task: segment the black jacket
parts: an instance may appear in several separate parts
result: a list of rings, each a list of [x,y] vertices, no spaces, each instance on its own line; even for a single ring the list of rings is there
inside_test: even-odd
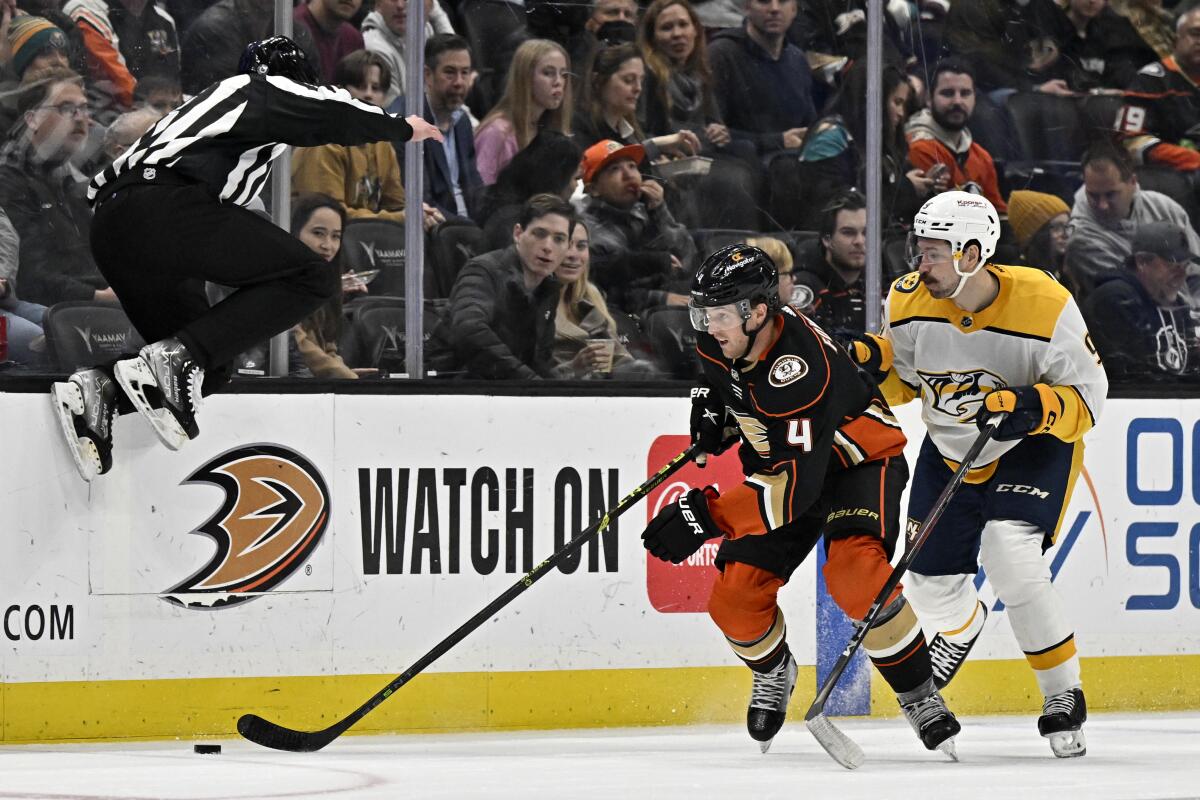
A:
[[[459,181],[469,217],[476,219],[480,209],[480,194],[483,184],[477,166],[473,132],[468,114],[463,113],[453,127],[455,138],[455,150],[459,168]],[[444,146],[431,140],[423,147],[424,159],[424,189],[425,202],[435,206],[445,214],[459,216],[450,179],[449,167]],[[437,124],[427,98],[424,104],[424,119],[432,124]],[[404,163],[403,144],[397,144],[397,152],[402,168]]]
[[[836,340],[844,343],[861,336],[865,331],[865,285],[861,272],[855,283],[849,284],[826,261],[824,248],[819,239],[813,239],[801,248],[793,274],[795,285],[792,303]]]
[[[1160,307],[1145,290],[1135,274],[1123,270],[1103,278],[1088,297],[1082,311],[1109,376],[1200,375],[1200,356],[1195,323],[1190,309],[1181,296],[1179,306]]]
[[[0,173],[0,206],[6,210],[20,238],[18,283],[22,299],[47,305],[70,300],[92,300],[96,290],[109,287],[91,255],[90,241],[91,212],[82,196],[82,186],[61,166],[37,164],[29,157],[29,148],[17,140],[5,147]]]
[[[794,45],[785,44],[779,59],[774,61],[742,28],[722,30],[714,36],[709,48],[709,56],[715,83],[714,92],[721,118],[734,136],[754,141],[759,153],[768,153],[783,148],[782,133],[789,129],[809,126],[817,117],[812,76],[804,52]]]
[[[561,286],[553,277],[547,278],[531,291],[525,288],[522,267],[514,246],[477,256],[468,261],[459,274],[452,289],[448,311],[432,335],[430,365],[438,370],[464,369],[470,378],[530,380],[554,377],[553,353],[556,310]]]

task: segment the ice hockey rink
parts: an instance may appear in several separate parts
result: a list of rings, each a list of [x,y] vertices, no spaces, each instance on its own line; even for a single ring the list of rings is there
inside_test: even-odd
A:
[[[1056,760],[1035,730],[1033,717],[966,717],[958,742],[959,764],[923,750],[901,719],[846,719],[838,722],[865,750],[868,760],[858,771],[847,771],[828,758],[801,724],[789,723],[766,755],[736,726],[715,726],[476,734],[343,737],[318,754],[277,753],[240,740],[223,740],[221,755],[194,755],[190,741],[123,744],[10,746],[0,749],[0,797],[39,800],[178,800],[344,798],[626,798],[835,798],[842,800],[917,797],[1027,798],[1053,793],[1061,799],[1200,798],[1200,712],[1151,714],[1095,714],[1086,726],[1089,753],[1080,759]]]

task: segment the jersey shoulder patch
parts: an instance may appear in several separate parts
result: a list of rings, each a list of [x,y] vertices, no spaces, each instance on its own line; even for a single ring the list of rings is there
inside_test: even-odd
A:
[[[920,284],[920,277],[918,272],[913,271],[902,276],[894,281],[891,288],[895,291],[903,293],[912,293]]]
[[[777,358],[772,364],[769,371],[769,384],[777,388],[782,388],[803,378],[808,374],[809,368],[807,362],[798,355],[786,354]]]

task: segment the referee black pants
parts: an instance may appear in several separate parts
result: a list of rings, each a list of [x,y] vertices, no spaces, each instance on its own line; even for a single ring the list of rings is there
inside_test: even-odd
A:
[[[228,378],[234,357],[255,344],[290,328],[340,292],[340,280],[333,267],[293,236],[262,217],[236,205],[220,203],[197,184],[132,184],[118,190],[97,207],[91,231],[91,244],[98,267],[109,282],[134,326],[148,343],[177,336],[206,371],[205,394]],[[238,288],[215,307],[208,304],[205,280]]]

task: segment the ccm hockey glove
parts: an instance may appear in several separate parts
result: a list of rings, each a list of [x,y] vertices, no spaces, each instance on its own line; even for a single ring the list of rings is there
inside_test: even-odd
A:
[[[864,333],[860,338],[854,339],[850,344],[849,350],[850,354],[859,367],[873,379],[877,385],[883,383],[892,367],[893,363],[893,351],[891,343],[887,338],[868,333]]]
[[[715,395],[712,389],[706,386],[698,386],[691,390],[692,405],[690,423],[692,442],[699,445],[702,452],[711,455],[720,455],[740,439],[740,428],[730,423],[725,406]],[[704,467],[703,461],[698,459],[697,464]]]
[[[655,557],[676,564],[681,563],[698,550],[707,540],[724,535],[714,522],[708,510],[708,500],[719,496],[718,491],[710,486],[703,489],[693,489],[685,495],[659,512],[643,532],[642,537],[645,548]]]
[[[985,396],[980,412],[976,414],[976,425],[982,429],[987,421],[996,413],[1008,413],[1007,417],[998,427],[993,438],[1003,441],[1015,440],[1030,435],[1048,433],[1062,412],[1061,402],[1056,394],[1045,383],[1031,386],[1010,387],[994,390]]]

